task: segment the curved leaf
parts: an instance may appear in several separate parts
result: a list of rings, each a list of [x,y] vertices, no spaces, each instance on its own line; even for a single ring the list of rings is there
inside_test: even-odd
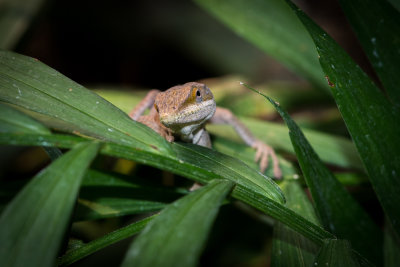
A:
[[[290,117],[285,110],[282,109],[279,104],[263,94],[259,92],[258,93],[266,98],[276,109],[288,126],[290,138],[295,151],[306,182],[310,190],[319,216],[325,228],[336,235],[340,238],[349,240],[356,249],[372,261],[378,264],[382,261],[382,251],[375,249],[374,244],[378,244],[382,242],[382,233],[369,216],[358,203],[351,196],[322,162],[311,146],[298,126]],[[251,87],[244,85],[254,91],[258,92]]]
[[[104,236],[90,242],[70,251],[66,254],[61,257],[57,262],[59,266],[66,266],[71,264],[99,250],[117,242],[127,238],[141,231],[147,224],[153,220],[155,216],[151,216],[144,219],[126,226],[107,234]]]
[[[326,75],[335,100],[367,171],[374,190],[384,210],[398,235],[400,234],[400,208],[398,204],[400,200],[400,158],[400,143],[398,139],[400,135],[400,113],[385,97],[360,68],[335,41],[298,8],[288,1],[313,38],[320,56],[320,63]]]
[[[47,125],[73,133],[87,135],[117,143],[138,147],[158,153],[170,154],[171,152],[168,142],[154,131],[142,124],[132,120],[124,113],[110,103],[49,67],[35,59],[7,51],[0,51],[0,100],[40,114],[31,113]]]
[[[264,192],[260,194],[253,190],[242,185],[237,185],[232,192],[232,196],[243,201],[282,222],[303,235],[317,243],[322,244],[324,238],[333,238],[335,236],[319,227],[277,202],[266,197]],[[214,163],[204,159],[201,161],[206,164],[202,168],[179,159],[175,159],[157,154],[155,155],[147,151],[140,150],[118,144],[105,143],[100,152],[107,155],[133,160],[179,174],[205,184],[215,178],[224,178],[207,170],[207,166]],[[60,135],[34,135],[0,134],[0,144],[28,145],[49,146],[56,146],[68,148],[78,143],[87,141],[80,137]],[[224,171],[220,171],[221,174],[230,172]],[[178,145],[175,150],[180,149]],[[221,164],[220,168],[225,168]],[[186,149],[185,153],[189,153]]]
[[[215,180],[207,185],[191,193],[168,206],[155,218],[133,242],[127,253],[122,266],[195,266],[199,257],[220,205],[234,185],[231,181]]]
[[[72,212],[78,192],[81,180],[88,166],[96,155],[99,148],[99,143],[87,142],[78,145],[59,159],[55,161],[43,171],[36,175],[8,205],[1,215],[0,220],[0,266],[53,266]]]

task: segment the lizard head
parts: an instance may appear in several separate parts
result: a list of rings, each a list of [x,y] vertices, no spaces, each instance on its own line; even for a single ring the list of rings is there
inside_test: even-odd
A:
[[[197,129],[203,126],[206,121],[212,117],[215,112],[216,104],[213,95],[208,87],[204,84],[193,82],[173,87],[164,92],[158,94],[155,100],[155,104],[154,105],[159,114],[160,120],[163,125],[169,128],[174,132],[184,135],[190,134]]]

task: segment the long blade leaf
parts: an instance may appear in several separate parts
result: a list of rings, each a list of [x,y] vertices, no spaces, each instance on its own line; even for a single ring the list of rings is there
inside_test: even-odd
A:
[[[129,249],[122,265],[123,267],[132,266],[195,266],[197,262],[220,205],[232,188],[234,184],[226,180],[215,180],[202,188],[182,198],[170,205],[161,212],[159,216],[155,218],[135,240]]]
[[[12,201],[5,209],[0,218],[0,266],[53,266],[55,262],[57,253],[60,247],[62,238],[67,227],[75,202],[78,192],[81,180],[88,166],[96,155],[99,148],[99,143],[87,142],[78,145],[73,149],[55,161],[48,167],[33,178]]]
[[[369,216],[351,196],[322,162],[309,143],[300,129],[287,113],[279,104],[263,94],[246,85],[245,86],[265,97],[276,109],[288,126],[290,138],[307,184],[310,190],[319,215],[325,228],[336,235],[341,238],[350,240],[354,248],[374,262],[379,263],[382,261],[382,251],[374,249],[374,244],[382,243],[382,235],[380,230],[375,224]]]
[[[291,228],[307,237],[318,244],[322,244],[324,238],[334,238],[334,235],[326,231],[279,203],[280,199],[272,200],[266,197],[264,192],[259,194],[257,191],[239,184],[233,189],[232,196],[243,201],[289,226]],[[202,183],[206,183],[215,178],[230,178],[228,177],[220,177],[218,174],[210,172],[206,167],[216,163],[205,159],[210,157],[204,157],[201,162],[205,165],[200,167],[184,160],[170,158],[157,154],[156,156],[150,152],[136,149],[118,144],[106,143],[100,151],[103,154],[133,160],[179,174]],[[83,137],[68,136],[56,134],[50,135],[26,135],[22,136],[17,134],[0,134],[0,144],[28,145],[45,146],[58,146],[64,148],[68,148],[81,142],[87,141]],[[224,165],[219,164],[220,168],[225,168]],[[227,171],[220,170],[221,175]],[[176,149],[180,149],[178,143]],[[183,153],[189,153],[187,149]]]
[[[121,228],[103,236],[84,245],[70,251],[66,254],[61,257],[57,262],[59,266],[66,266],[71,264],[99,250],[117,242],[127,238],[141,231],[155,216],[151,216],[144,219]]]
[[[36,117],[49,126],[73,133],[82,134],[127,145],[135,146],[158,153],[162,152],[166,154],[172,153],[166,140],[146,126],[130,119],[127,114],[123,112],[99,96],[64,76],[58,72],[35,59],[7,51],[0,51],[0,100],[23,108],[37,113]]]
[[[352,138],[357,148],[369,176],[370,181],[385,212],[389,218],[398,235],[400,234],[400,208],[398,204],[400,200],[400,156],[400,143],[398,139],[400,135],[400,113],[385,97],[360,68],[335,41],[298,8],[288,1],[313,38],[320,56],[320,63],[328,79],[332,93]]]

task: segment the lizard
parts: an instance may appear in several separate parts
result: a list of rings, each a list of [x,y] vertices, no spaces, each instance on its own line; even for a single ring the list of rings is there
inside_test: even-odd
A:
[[[129,114],[132,119],[146,125],[154,130],[168,141],[172,142],[176,139],[195,144],[211,148],[212,146],[209,134],[205,128],[205,123],[226,124],[231,125],[246,144],[250,146],[256,150],[255,157],[255,161],[259,163],[260,170],[263,174],[268,166],[269,157],[272,157],[273,167],[273,172],[276,179],[281,179],[282,173],[274,149],[255,137],[245,125],[228,109],[217,106],[213,95],[211,91],[205,84],[194,82],[189,82],[182,85],[177,85],[163,92],[156,89],[151,90]],[[147,109],[151,109],[147,115],[143,115]]]

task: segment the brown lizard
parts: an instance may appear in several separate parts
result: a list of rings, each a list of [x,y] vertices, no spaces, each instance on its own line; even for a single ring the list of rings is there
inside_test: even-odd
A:
[[[256,150],[255,162],[259,162],[260,170],[263,173],[268,166],[269,155],[273,162],[273,170],[275,178],[281,178],[282,174],[276,154],[272,148],[253,136],[246,126],[243,125],[233,114],[230,110],[223,108],[217,107],[211,90],[204,84],[194,82],[190,82],[183,85],[175,86],[163,92],[156,90],[151,90],[147,95],[129,114],[132,119],[142,123],[153,129],[171,143],[176,137],[183,141],[212,148],[210,137],[204,126],[206,123],[227,124],[232,125],[244,142]],[[142,115],[146,109],[150,109],[149,115]]]

